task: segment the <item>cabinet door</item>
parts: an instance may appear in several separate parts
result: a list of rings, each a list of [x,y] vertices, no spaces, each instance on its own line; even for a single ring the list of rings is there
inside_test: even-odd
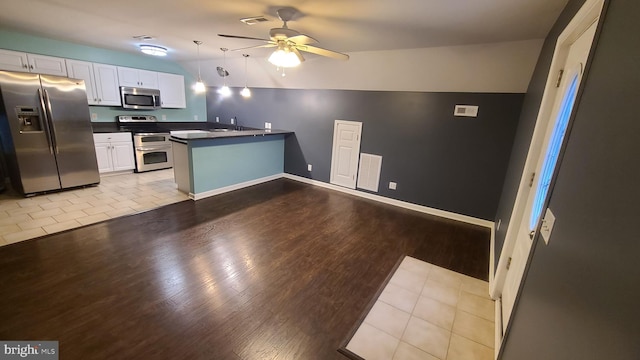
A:
[[[27,72],[29,71],[29,66],[27,57],[26,53],[7,50],[0,50],[0,70]]]
[[[135,162],[133,152],[133,146],[132,142],[112,142],[113,170],[115,171],[126,170],[130,170],[135,168]]]
[[[138,69],[122,67],[117,67],[119,86],[136,87],[140,87],[139,79],[138,74]]]
[[[100,105],[107,106],[120,106],[121,104],[120,94],[118,80],[118,74],[116,66],[94,63],[93,68],[95,76],[95,82],[96,94]]]
[[[99,105],[99,99],[96,93],[96,85],[95,87],[93,64],[90,62],[66,59],[66,66],[68,75],[70,78],[81,79],[85,81],[86,92],[89,105]]]
[[[158,89],[158,73],[154,71],[142,70],[138,70],[140,86],[144,88],[154,89]]]
[[[96,155],[99,173],[103,173],[113,171],[113,166],[111,153],[111,145],[108,143],[97,143],[96,141],[95,145]]]
[[[166,73],[158,73],[158,83],[161,94],[161,103],[163,108],[186,108],[184,76]]]
[[[29,63],[30,72],[34,73],[54,75],[61,76],[67,76],[67,71],[64,58],[61,58],[49,56],[34,54],[27,54],[27,58]]]

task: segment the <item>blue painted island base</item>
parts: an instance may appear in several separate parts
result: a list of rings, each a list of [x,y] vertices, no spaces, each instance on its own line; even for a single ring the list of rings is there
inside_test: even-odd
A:
[[[179,190],[188,194],[190,198],[196,200],[275,179],[282,177],[284,170],[284,135],[270,135],[268,136],[221,138],[189,140],[172,139],[175,179]]]

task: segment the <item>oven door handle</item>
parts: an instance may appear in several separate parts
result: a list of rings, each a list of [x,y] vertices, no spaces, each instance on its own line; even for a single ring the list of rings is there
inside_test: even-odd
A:
[[[139,151],[150,151],[161,150],[170,149],[171,147],[171,145],[167,145],[169,146],[153,147],[136,147],[136,150]]]

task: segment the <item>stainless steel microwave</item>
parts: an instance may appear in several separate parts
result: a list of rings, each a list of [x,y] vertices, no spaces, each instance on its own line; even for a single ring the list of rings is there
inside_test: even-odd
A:
[[[129,87],[120,87],[122,107],[128,109],[145,109],[150,110],[161,108],[160,91],[156,89],[152,89]]]

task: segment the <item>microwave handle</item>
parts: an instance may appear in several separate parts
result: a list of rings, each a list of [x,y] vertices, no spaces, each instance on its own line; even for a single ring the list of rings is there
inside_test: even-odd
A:
[[[159,100],[159,96],[154,96],[156,95],[152,96],[153,100],[153,107],[155,108],[159,107],[158,100]]]

